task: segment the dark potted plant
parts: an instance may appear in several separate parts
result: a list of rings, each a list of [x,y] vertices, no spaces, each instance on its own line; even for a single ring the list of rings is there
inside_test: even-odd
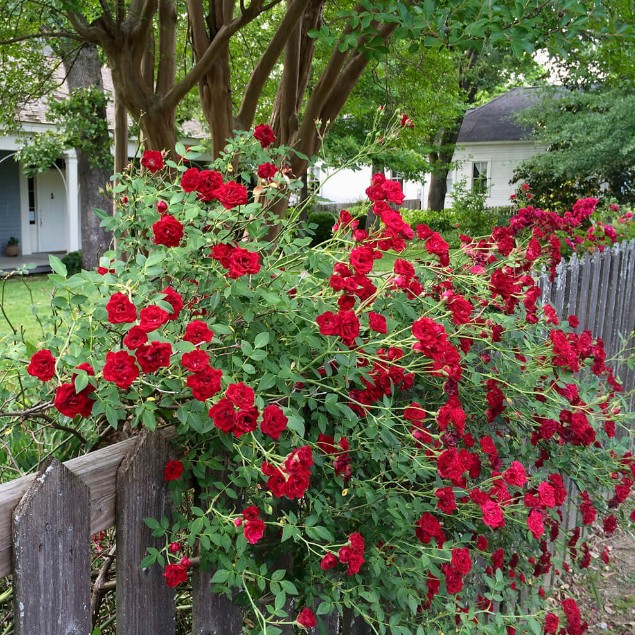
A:
[[[8,241],[5,250],[6,255],[9,256],[14,257],[19,255],[19,238],[11,236]]]

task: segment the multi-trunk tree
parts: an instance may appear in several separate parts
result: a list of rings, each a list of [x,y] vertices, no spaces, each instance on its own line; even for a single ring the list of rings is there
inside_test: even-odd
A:
[[[294,147],[301,155],[310,156],[316,152],[324,135],[338,115],[371,59],[381,58],[389,41],[405,40],[424,48],[446,45],[458,50],[479,50],[487,41],[506,46],[517,54],[543,46],[560,51],[592,24],[591,19],[606,10],[602,3],[573,1],[507,0],[494,4],[481,0],[451,1],[377,0],[333,4],[324,0],[209,0],[187,0],[185,6],[173,0],[144,0],[59,3],[49,0],[50,7],[65,17],[55,34],[100,46],[111,67],[116,96],[139,123],[146,147],[173,150],[176,139],[175,121],[177,106],[191,90],[198,87],[203,111],[211,129],[214,156],[218,154],[234,130],[252,127],[266,83],[273,74],[279,79],[271,118],[280,143]],[[233,42],[252,24],[261,24],[264,41],[244,86],[236,87],[232,81],[231,51]],[[329,52],[326,62],[316,74],[314,61],[317,46],[325,47]],[[291,168],[299,175],[306,167],[306,159],[297,155]],[[186,53],[180,46],[182,28],[190,33]],[[182,61],[185,72],[176,73]],[[16,33],[14,37],[26,37],[27,33]]]

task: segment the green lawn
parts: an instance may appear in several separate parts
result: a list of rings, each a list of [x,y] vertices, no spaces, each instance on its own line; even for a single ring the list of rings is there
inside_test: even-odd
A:
[[[2,309],[0,313],[0,337],[11,334],[11,330],[7,318],[18,332],[23,327],[30,340],[36,340],[43,335],[34,313],[36,309],[41,316],[50,310],[50,304],[52,285],[47,276],[14,276],[5,281],[0,279],[0,305]]]

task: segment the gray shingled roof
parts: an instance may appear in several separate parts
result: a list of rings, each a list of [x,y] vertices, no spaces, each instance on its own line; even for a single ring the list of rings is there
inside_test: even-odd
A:
[[[517,141],[527,136],[531,131],[516,123],[514,115],[540,102],[542,98],[541,89],[536,87],[528,88],[514,88],[484,105],[468,111],[465,116],[459,133],[458,142]]]

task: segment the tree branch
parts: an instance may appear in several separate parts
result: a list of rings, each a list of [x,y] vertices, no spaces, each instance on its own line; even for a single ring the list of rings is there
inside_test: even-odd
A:
[[[77,33],[66,31],[44,32],[40,32],[12,37],[0,40],[0,45],[8,45],[35,39],[50,38],[63,38],[76,40],[80,40],[84,39]]]
[[[252,125],[259,99],[265,84],[274,66],[282,53],[286,43],[294,29],[300,20],[304,11],[311,0],[294,0],[287,10],[284,17],[269,44],[263,53],[254,70],[244,91],[242,101],[236,119],[239,126],[246,129]]]
[[[180,101],[196,84],[204,75],[224,50],[233,34],[252,21],[261,13],[257,9],[252,10],[253,2],[245,12],[228,24],[221,26],[203,55],[192,69],[176,84],[172,88],[162,100],[169,107],[176,106]],[[276,5],[282,0],[275,0]]]
[[[157,94],[166,94],[174,84],[176,72],[176,33],[177,19],[176,8],[170,0],[159,0],[159,51],[156,90]]]
[[[202,0],[187,0],[187,8],[190,27],[192,31],[192,41],[195,53],[202,56],[202,52],[210,45],[210,40],[205,28],[205,23]]]

